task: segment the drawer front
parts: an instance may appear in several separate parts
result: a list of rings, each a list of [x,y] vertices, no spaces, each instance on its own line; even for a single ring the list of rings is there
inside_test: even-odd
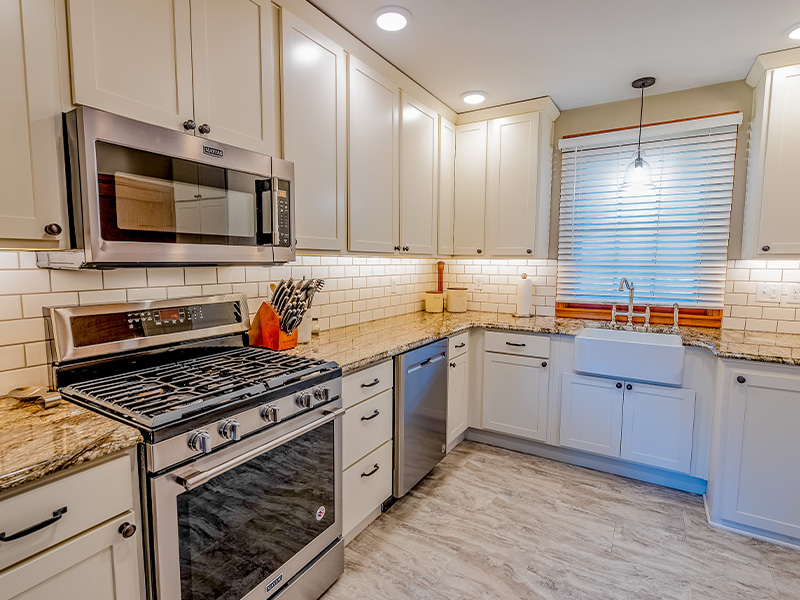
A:
[[[526,334],[487,331],[485,334],[485,350],[487,351],[544,358],[549,358],[550,350],[550,337]]]
[[[393,388],[393,360],[388,360],[379,364],[357,372],[344,377],[342,382],[343,398],[343,406],[347,408],[387,390]]]
[[[380,394],[359,404],[348,408],[343,418],[343,467],[348,467],[386,442],[392,439],[393,429],[393,390],[386,390]]]
[[[392,495],[393,468],[393,458],[392,443],[388,442],[344,471],[343,476],[343,531],[345,535],[361,522],[384,501]]]
[[[55,518],[54,513],[65,507],[67,509],[58,520],[40,530],[15,540],[0,544],[0,570],[14,564],[133,508],[133,495],[130,457],[126,455],[9,497],[0,503],[0,531],[8,537],[32,526]]]
[[[451,359],[465,353],[469,350],[469,332],[464,332],[448,338],[448,357]]]

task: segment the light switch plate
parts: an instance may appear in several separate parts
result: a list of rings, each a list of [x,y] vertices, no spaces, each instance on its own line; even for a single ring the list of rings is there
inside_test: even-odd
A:
[[[397,279],[396,277],[392,277],[391,276],[390,281],[391,294],[397,294],[398,292],[398,288]]]
[[[484,282],[484,276],[482,275],[476,275],[474,279],[474,283],[476,291],[477,290],[483,290]]]
[[[762,303],[781,303],[781,283],[759,283],[757,286],[756,297],[756,301]]]
[[[796,305],[800,306],[800,283],[783,283],[783,294],[782,305],[791,306]]]

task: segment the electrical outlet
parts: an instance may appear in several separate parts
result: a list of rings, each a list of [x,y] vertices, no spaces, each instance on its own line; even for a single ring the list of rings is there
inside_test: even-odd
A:
[[[391,276],[390,281],[391,294],[397,294],[398,292],[398,286],[397,279],[396,277],[392,277]]]
[[[476,275],[474,279],[474,283],[476,291],[477,290],[483,290],[485,279],[486,278],[482,275]]]
[[[756,297],[757,302],[768,303],[780,303],[781,299],[781,284],[777,283],[761,283],[757,284]]]
[[[783,304],[790,305],[800,305],[800,283],[784,283],[783,286],[784,301]]]

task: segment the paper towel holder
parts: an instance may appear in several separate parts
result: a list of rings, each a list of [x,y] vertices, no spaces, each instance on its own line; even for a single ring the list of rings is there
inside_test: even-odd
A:
[[[528,305],[528,314],[523,314],[520,312],[519,291],[518,291],[516,307],[518,312],[514,313],[514,318],[532,318],[534,315],[530,311],[530,295],[527,303]],[[521,276],[522,280],[525,281],[527,280],[527,273],[522,273]]]

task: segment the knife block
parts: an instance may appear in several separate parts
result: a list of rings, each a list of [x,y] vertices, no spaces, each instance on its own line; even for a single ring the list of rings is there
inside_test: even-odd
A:
[[[284,350],[296,347],[298,342],[298,329],[296,329],[290,334],[288,334],[280,328],[280,318],[269,303],[264,302],[258,310],[252,322],[249,332],[249,342],[251,346],[265,347],[274,350]]]

